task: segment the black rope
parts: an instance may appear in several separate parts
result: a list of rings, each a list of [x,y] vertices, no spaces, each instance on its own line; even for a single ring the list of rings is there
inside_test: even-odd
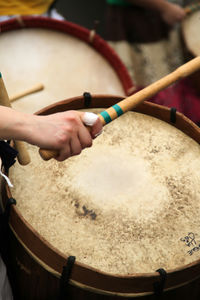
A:
[[[172,107],[170,111],[170,122],[175,124],[176,122],[176,113],[177,109],[173,107]]]
[[[92,97],[90,93],[88,92],[84,92],[83,96],[84,98],[84,105],[86,108],[90,107],[92,99]]]
[[[167,274],[167,272],[163,269],[161,268],[155,271],[160,274],[160,281],[154,283],[154,290],[155,296],[158,298],[156,299],[160,299],[160,297],[162,297],[165,285]]]
[[[66,266],[63,267],[62,276],[61,274],[60,283],[60,291],[58,300],[66,300],[67,295],[68,291],[68,285],[70,278],[71,274],[75,261],[75,256],[69,256],[67,260]]]
[[[16,200],[13,198],[8,198],[4,208],[2,203],[0,203],[0,238],[2,241],[7,240],[8,232],[8,224],[10,212],[11,205],[16,204]],[[2,165],[7,173],[9,169],[15,162],[17,160],[15,159],[18,153],[16,150],[9,145],[9,142],[1,141],[0,142],[0,157],[2,161]],[[0,251],[3,255],[5,242],[1,243],[0,244]]]
[[[2,203],[0,203],[0,251],[2,255],[6,254],[7,249],[7,245],[6,241],[8,240],[9,229],[8,220],[9,222],[10,209],[11,205],[16,204],[16,200],[13,198],[8,198],[4,208]],[[18,153],[16,150],[9,145],[9,142],[4,141],[0,141],[0,157],[2,161],[2,165],[4,168],[6,173],[7,173],[10,167],[15,163],[16,159],[15,159]]]

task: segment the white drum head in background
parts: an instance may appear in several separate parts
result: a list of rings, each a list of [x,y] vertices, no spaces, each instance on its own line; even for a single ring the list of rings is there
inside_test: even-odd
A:
[[[198,10],[188,15],[182,23],[182,31],[185,43],[187,48],[190,52],[192,54],[195,56],[199,56],[200,54],[200,33],[199,35],[200,29],[200,10]]]
[[[125,96],[126,92],[118,75],[107,59],[88,43],[72,35],[54,30],[45,28],[24,28],[24,29],[1,32],[0,37],[0,70],[4,79],[8,92],[9,96],[19,93],[34,86],[39,83],[44,84],[44,90],[42,91],[25,97],[12,103],[13,107],[19,110],[32,113],[37,111],[42,108],[57,101],[72,97],[81,95],[85,92],[89,92],[93,94],[111,94]],[[48,20],[48,22],[62,22],[60,21],[52,21]],[[124,77],[129,76],[127,71]],[[116,58],[111,59],[115,62]],[[68,26],[66,22],[65,26]]]

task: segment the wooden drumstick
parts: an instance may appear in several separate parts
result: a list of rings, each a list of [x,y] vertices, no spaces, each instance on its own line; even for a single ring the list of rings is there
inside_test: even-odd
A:
[[[152,84],[132,95],[123,100],[109,108],[99,114],[99,117],[101,121],[103,126],[107,124],[124,113],[132,109],[144,101],[150,98],[162,90],[178,80],[182,78],[186,77],[191,74],[200,69],[200,55],[185,64],[181,66],[173,72]],[[48,160],[57,156],[57,151],[40,149],[39,152],[41,156],[44,160]]]
[[[15,147],[18,152],[17,158],[20,164],[23,165],[27,165],[29,162],[30,164],[30,157],[25,146],[24,142],[20,141],[14,141]],[[8,107],[12,107],[11,106],[9,99],[8,94],[5,87],[1,73],[0,74],[0,105]]]
[[[10,97],[10,102],[12,102],[21,98],[27,95],[40,91],[44,89],[44,85],[42,84],[39,84],[35,85],[35,86],[20,93],[16,94],[15,95]]]
[[[186,14],[189,14],[195,11],[200,9],[200,2],[198,2],[193,4],[192,4],[185,7],[184,10]]]

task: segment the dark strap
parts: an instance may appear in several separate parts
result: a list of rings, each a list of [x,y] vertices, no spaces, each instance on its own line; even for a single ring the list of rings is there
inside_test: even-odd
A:
[[[51,9],[57,8],[56,7],[57,3],[58,5],[58,0],[54,0],[50,6],[49,5],[48,11],[48,15],[50,13]]]
[[[154,291],[155,295],[157,298],[158,299],[162,299],[159,297],[162,297],[165,285],[167,274],[167,272],[163,269],[161,268],[155,271],[160,274],[160,281],[154,283]]]
[[[177,109],[173,107],[172,107],[170,111],[170,122],[175,124],[176,122],[176,113]]]
[[[9,230],[9,226],[8,224],[10,211],[11,205],[15,205],[16,204],[16,200],[13,198],[9,198],[7,201],[4,211],[2,207],[0,213],[0,252],[3,258],[6,260],[8,256],[8,242]]]
[[[63,271],[60,280],[60,291],[59,298],[57,299],[62,300],[67,299],[68,285],[70,278],[71,274],[75,261],[75,256],[69,256],[67,260],[66,266],[63,267]]]
[[[84,92],[83,96],[84,98],[84,105],[86,108],[90,107],[92,99],[92,97],[90,93],[88,92]]]
[[[2,141],[0,141],[0,156],[2,161],[2,165],[4,166],[6,173],[10,167],[14,164],[16,160],[15,159],[18,153],[15,149],[10,146],[8,142]]]
[[[4,214],[5,218],[7,221],[8,223],[9,218],[11,205],[16,205],[16,200],[15,199],[11,197],[12,198],[8,198],[8,200],[7,200],[5,209]]]

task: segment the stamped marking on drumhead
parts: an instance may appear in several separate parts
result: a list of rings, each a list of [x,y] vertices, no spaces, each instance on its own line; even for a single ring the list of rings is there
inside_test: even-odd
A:
[[[189,232],[186,236],[180,239],[183,243],[184,242],[187,247],[189,247],[189,249],[187,249],[187,252],[190,256],[194,254],[195,252],[200,251],[200,241],[197,242],[196,237],[197,235],[192,232]]]
[[[65,254],[75,255],[78,261],[97,268],[103,271],[119,274],[130,274],[134,272],[152,272],[159,268],[172,269],[194,261],[200,258],[199,244],[200,212],[200,147],[196,142],[174,127],[159,120],[145,115],[129,112],[109,124],[104,128],[104,132],[94,142],[93,147],[84,150],[79,156],[73,157],[61,163],[54,161],[45,162],[40,159],[37,150],[30,146],[32,163],[25,168],[16,164],[11,170],[11,179],[14,185],[13,195],[17,200],[19,210],[32,226],[46,239]],[[190,247],[185,244],[190,241]]]

